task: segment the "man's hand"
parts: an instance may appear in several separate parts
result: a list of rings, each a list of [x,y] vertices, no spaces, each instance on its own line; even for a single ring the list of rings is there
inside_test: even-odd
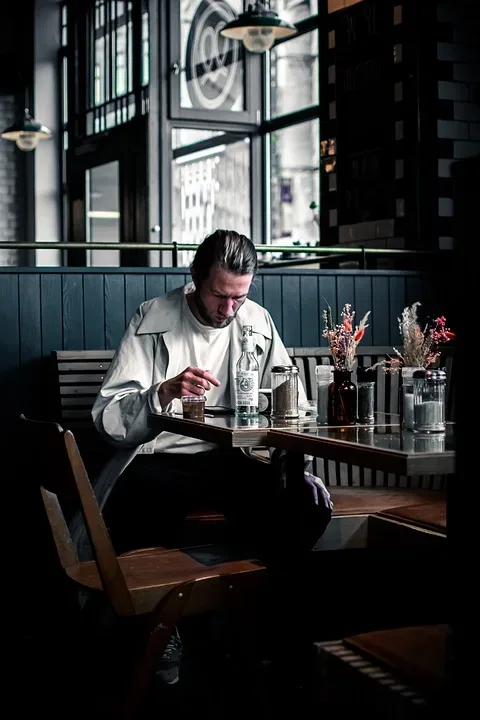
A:
[[[161,405],[165,407],[175,398],[180,398],[187,395],[195,395],[202,396],[207,391],[211,389],[211,385],[218,387],[221,382],[207,371],[196,367],[190,366],[176,376],[163,382],[158,390],[158,394]]]

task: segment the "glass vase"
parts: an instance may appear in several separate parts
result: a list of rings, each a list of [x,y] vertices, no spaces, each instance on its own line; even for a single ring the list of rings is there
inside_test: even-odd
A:
[[[328,404],[328,421],[329,425],[354,425],[356,421],[357,409],[357,388],[351,379],[352,371],[344,370],[334,370],[333,375],[333,382],[329,385]]]

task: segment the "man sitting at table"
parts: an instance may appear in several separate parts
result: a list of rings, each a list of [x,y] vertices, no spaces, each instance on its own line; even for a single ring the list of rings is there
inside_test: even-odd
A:
[[[291,361],[268,312],[247,297],[257,269],[257,257],[254,245],[248,238],[234,231],[216,230],[198,246],[191,268],[192,282],[165,295],[142,303],[130,322],[111,364],[92,411],[96,428],[111,443],[122,449],[98,480],[99,501],[102,506],[117,476],[121,475],[120,483],[105,505],[105,514],[118,552],[149,546],[177,546],[180,523],[190,511],[207,506],[215,507],[226,516],[232,543],[247,543],[265,563],[311,548],[324,531],[331,518],[331,506],[323,484],[308,473],[303,474],[295,500],[285,488],[275,463],[268,465],[248,457],[238,449],[223,449],[202,441],[166,432],[156,436],[148,424],[148,413],[166,411],[181,412],[181,397],[187,395],[206,396],[208,406],[234,407],[234,371],[241,352],[242,325],[252,325],[259,367],[260,387],[270,387],[270,372],[273,365],[290,365]],[[306,399],[300,382],[300,399]]]

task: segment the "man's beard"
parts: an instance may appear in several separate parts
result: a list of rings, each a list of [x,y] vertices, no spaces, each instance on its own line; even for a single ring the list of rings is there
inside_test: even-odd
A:
[[[200,297],[198,290],[194,290],[191,297],[195,308],[202,322],[211,327],[217,329],[228,327],[235,318],[241,306],[235,311],[233,315],[226,318],[220,321],[219,320],[217,315],[208,311]]]

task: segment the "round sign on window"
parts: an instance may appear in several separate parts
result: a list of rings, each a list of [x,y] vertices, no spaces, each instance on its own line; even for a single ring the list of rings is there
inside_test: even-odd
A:
[[[211,110],[230,110],[243,91],[242,84],[243,75],[241,65],[241,43],[221,36],[220,31],[225,24],[236,17],[228,4],[222,0],[202,0],[198,6],[191,24],[186,49],[186,76],[188,92],[193,107]]]

